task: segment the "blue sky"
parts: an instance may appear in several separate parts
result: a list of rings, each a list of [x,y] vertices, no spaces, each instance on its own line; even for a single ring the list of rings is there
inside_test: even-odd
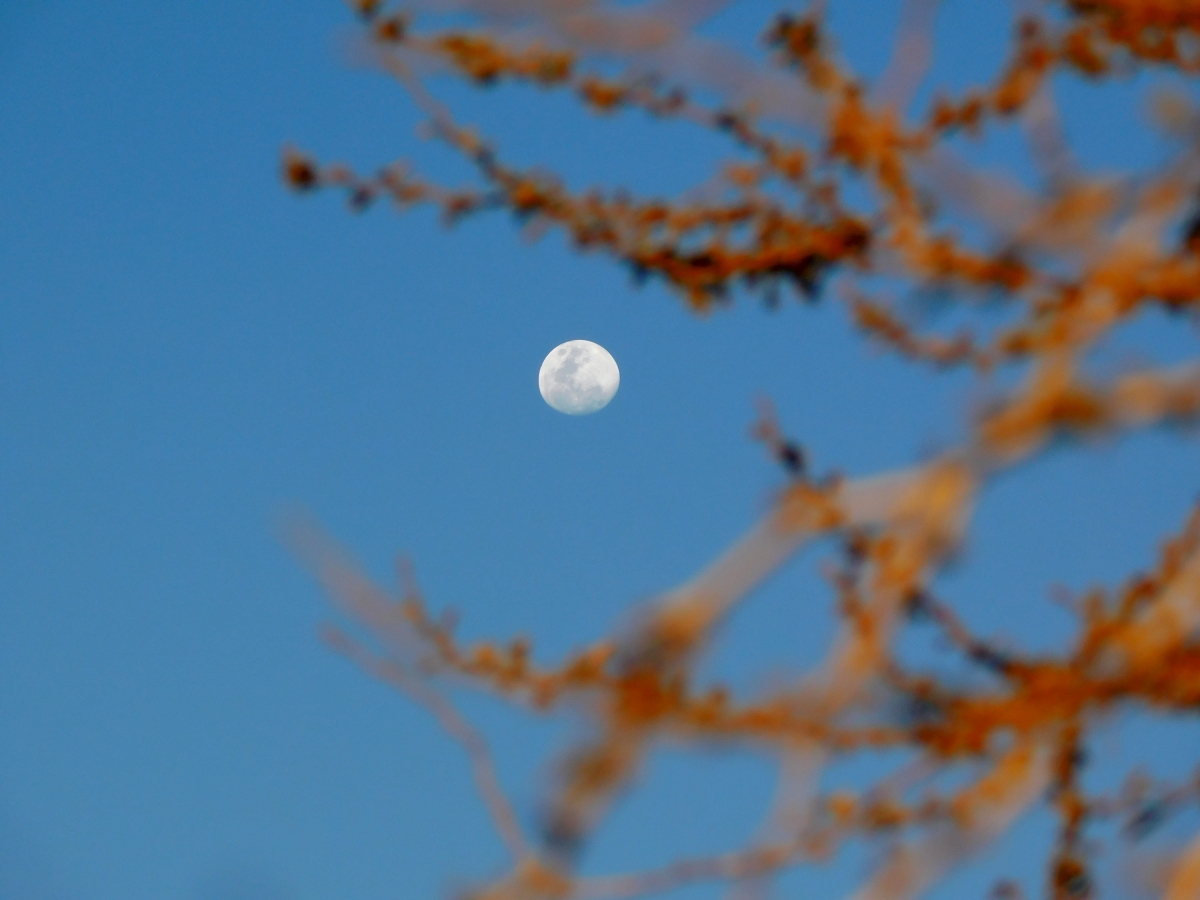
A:
[[[397,86],[353,61],[351,16],[334,0],[208,4],[9,2],[0,11],[0,897],[16,900],[314,900],[431,897],[494,870],[501,860],[456,748],[419,712],[318,643],[326,603],[276,538],[280,511],[305,506],[383,579],[397,550],[410,554],[432,605],[458,609],[466,637],[528,635],[549,660],[612,628],[635,603],[689,576],[757,519],[782,480],[747,434],[756,395],[769,394],[820,470],[868,473],[903,465],[952,443],[978,389],[966,375],[929,375],[883,356],[853,334],[837,305],[767,311],[750,299],[699,319],[658,286],[635,289],[621,269],[571,251],[556,237],[529,244],[500,216],[443,231],[431,212],[349,214],[335,195],[297,198],[278,182],[279,149],[288,142],[368,170],[402,155],[453,181],[469,174],[461,163],[415,134],[418,114]],[[1047,586],[1110,583],[1149,563],[1160,536],[1178,527],[1200,486],[1195,436],[1153,434],[1054,455],[1006,477],[987,491],[962,561],[942,587],[979,631],[1046,648],[1069,632],[1067,616],[1047,601]],[[576,114],[562,98],[434,84],[466,120],[480,124],[516,162],[556,166],[572,184],[621,181],[639,190],[676,190],[703,176],[722,146],[684,126]],[[744,840],[770,794],[769,768],[751,756],[665,754],[600,838],[588,865],[625,867]],[[832,629],[830,602],[808,555],[771,582],[729,625],[706,670],[746,690],[814,660]],[[1066,82],[1069,129],[1089,167],[1140,165],[1159,153],[1139,107],[1146,83],[1099,91]],[[552,412],[537,394],[537,367],[553,345],[577,337],[602,343],[621,364],[621,392],[601,414],[576,419]],[[940,19],[939,78],[981,78],[998,64],[1007,17],[955,1]],[[494,734],[502,772],[524,812],[532,812],[540,783],[532,763],[565,735],[481,700],[467,703]],[[1112,760],[1148,758],[1166,775],[1193,765],[1196,731],[1111,723],[1101,747]],[[882,69],[899,3],[833,3],[835,35],[868,74]],[[978,896],[1001,871],[1040,885],[1036,861],[1046,822],[1033,820],[944,896]],[[1193,356],[1196,330],[1147,318],[1134,326],[1116,359]],[[793,895],[836,896],[871,856],[854,852],[832,873],[806,871],[785,883]],[[744,2],[711,26],[745,40],[775,7]],[[1020,174],[1028,165],[1013,140],[980,153]]]

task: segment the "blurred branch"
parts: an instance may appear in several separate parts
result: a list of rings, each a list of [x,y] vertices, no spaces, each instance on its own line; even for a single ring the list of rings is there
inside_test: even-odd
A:
[[[756,900],[786,867],[822,862],[850,839],[887,837],[889,850],[851,900],[913,899],[1004,834],[1023,813],[1043,803],[1059,822],[1045,882],[1055,900],[1094,896],[1091,825],[1116,816],[1134,841],[1196,796],[1195,786],[1149,789],[1132,776],[1120,797],[1091,796],[1081,778],[1094,725],[1117,710],[1194,717],[1200,697],[1200,509],[1165,547],[1154,569],[1131,578],[1113,600],[1093,591],[1076,603],[1077,634],[1060,652],[1034,654],[981,637],[934,585],[961,548],[974,511],[998,477],[1056,447],[1153,428],[1192,426],[1200,419],[1200,362],[1106,374],[1096,359],[1129,324],[1151,311],[1185,322],[1200,317],[1200,117],[1185,95],[1159,95],[1155,113],[1170,145],[1165,160],[1133,173],[1092,173],[1068,140],[1052,88],[1071,78],[1101,87],[1131,73],[1166,73],[1189,84],[1200,74],[1200,3],[1103,0],[1018,3],[1006,60],[986,83],[934,94],[927,110],[912,109],[931,68],[937,0],[908,0],[885,73],[871,91],[838,53],[824,2],[772,18],[757,57],[696,32],[723,0],[668,0],[623,4],[584,0],[418,0],[400,11],[379,0],[358,0],[368,55],[412,97],[434,135],[473,165],[474,183],[452,189],[395,163],[370,176],[285,150],[283,178],[296,191],[337,188],[357,211],[387,199],[401,209],[432,205],[449,225],[485,212],[504,211],[531,233],[559,229],[579,250],[603,252],[641,282],[657,278],[700,313],[749,293],[777,306],[784,287],[807,305],[827,297],[845,306],[854,328],[889,353],[936,369],[967,368],[988,381],[991,399],[967,422],[962,443],[923,463],[865,477],[815,476],[805,447],[785,434],[773,404],[763,398],[751,431],[788,478],[763,518],[694,576],[646,604],[634,622],[555,663],[539,662],[526,639],[462,645],[450,620],[431,616],[405,568],[398,599],[377,586],[310,524],[291,528],[288,539],[343,612],[370,636],[363,643],[334,628],[328,639],[355,662],[423,705],[467,753],[478,789],[514,864],[473,894],[477,900],[617,900],[704,882],[726,883],[732,900]],[[546,169],[517,169],[491,142],[460,122],[425,83],[431,74],[456,76],[481,89],[503,83],[563,93],[595,115],[631,112],[688,123],[724,139],[734,155],[675,198],[641,197],[619,187],[573,190]],[[578,875],[578,856],[659,744],[737,746],[767,754],[780,765],[775,800],[748,846],[631,873]],[[842,559],[826,569],[839,620],[825,657],[801,678],[750,697],[734,698],[724,685],[698,685],[697,666],[727,617],[803,549],[822,537],[839,541]],[[484,740],[434,684],[440,682],[487,691],[537,714],[573,713],[587,724],[577,742],[553,762],[538,838],[525,836],[503,791]],[[962,684],[903,664],[897,638],[921,620],[934,622],[953,651],[988,675]],[[822,776],[840,756],[870,751],[907,750],[907,761],[860,794],[823,790]],[[1010,128],[1026,144],[1038,176],[1020,181],[967,161],[962,136],[984,141]],[[1165,900],[1200,897],[1200,843],[1193,843],[1172,870]],[[1023,898],[1015,882],[1001,881],[994,900]],[[947,309],[953,331],[920,313]]]

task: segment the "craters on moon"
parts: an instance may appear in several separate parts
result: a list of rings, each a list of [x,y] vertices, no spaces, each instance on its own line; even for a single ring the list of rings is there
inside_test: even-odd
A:
[[[619,370],[613,357],[601,345],[585,340],[572,340],[555,347],[545,359],[539,373],[539,389],[546,403],[559,412],[571,415],[584,415],[596,412],[608,404],[617,391],[620,379]]]

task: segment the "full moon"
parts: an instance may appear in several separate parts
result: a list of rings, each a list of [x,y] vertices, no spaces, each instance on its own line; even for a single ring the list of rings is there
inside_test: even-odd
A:
[[[571,415],[584,415],[596,412],[608,404],[617,391],[620,379],[619,370],[613,357],[601,345],[585,340],[572,340],[559,345],[545,358],[539,373],[539,390],[546,403],[559,412]]]

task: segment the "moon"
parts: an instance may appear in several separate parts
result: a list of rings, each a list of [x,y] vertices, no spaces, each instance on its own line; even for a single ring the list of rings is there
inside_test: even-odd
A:
[[[613,357],[601,346],[588,340],[572,340],[561,344],[551,351],[542,364],[538,378],[540,392],[546,403],[556,410],[569,415],[585,415],[597,412],[608,404],[617,391],[620,379],[619,370]]]

